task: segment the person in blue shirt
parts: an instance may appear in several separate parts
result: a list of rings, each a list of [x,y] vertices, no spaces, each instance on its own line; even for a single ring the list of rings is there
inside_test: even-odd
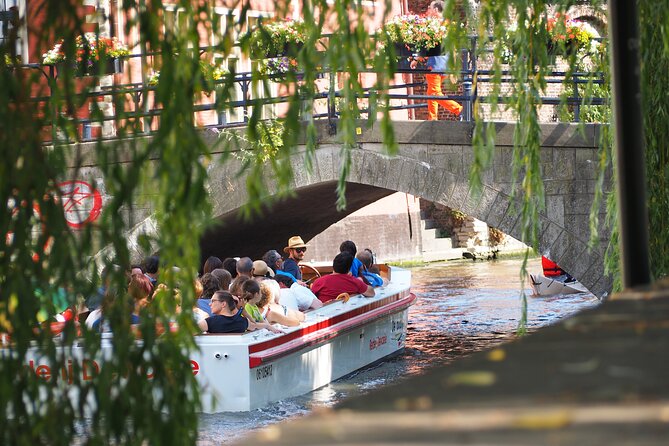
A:
[[[303,260],[308,245],[306,245],[300,236],[294,236],[289,239],[288,244],[284,249],[284,252],[288,254],[289,256],[283,263],[282,271],[289,273],[298,281],[302,281],[302,275],[299,266],[299,262]]]

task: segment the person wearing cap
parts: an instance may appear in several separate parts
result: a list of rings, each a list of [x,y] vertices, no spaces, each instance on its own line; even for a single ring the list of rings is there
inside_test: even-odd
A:
[[[283,271],[291,274],[298,281],[302,280],[302,275],[299,266],[299,262],[303,260],[307,247],[306,245],[300,236],[292,236],[288,241],[288,245],[284,248],[284,252],[290,256],[283,262]]]
[[[252,279],[260,283],[265,283],[269,287],[272,292],[273,299],[272,302],[279,304],[280,294],[280,285],[273,279],[275,275],[272,269],[268,267],[265,261],[261,260],[255,260],[251,271]]]

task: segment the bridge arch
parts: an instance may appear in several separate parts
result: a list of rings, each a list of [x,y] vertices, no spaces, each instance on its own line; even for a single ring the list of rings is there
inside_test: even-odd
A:
[[[268,248],[281,249],[290,235],[299,234],[308,239],[360,208],[396,191],[408,193],[463,212],[522,240],[518,200],[511,198],[511,165],[513,124],[499,123],[497,130],[497,143],[494,165],[484,175],[482,194],[475,197],[468,184],[469,169],[473,158],[471,144],[472,125],[464,123],[408,121],[395,123],[396,136],[399,143],[399,153],[392,157],[385,155],[378,130],[373,127],[362,132],[351,155],[352,162],[347,191],[347,209],[342,212],[337,211],[335,190],[341,162],[340,145],[324,125],[319,131],[320,138],[312,173],[304,171],[301,149],[293,156],[295,197],[279,201],[268,207],[262,217],[249,222],[239,220],[239,210],[246,201],[245,177],[236,177],[238,166],[232,163],[210,169],[210,191],[214,204],[214,214],[221,224],[214,227],[204,236],[201,244],[203,256],[216,253],[260,255]],[[579,135],[575,125],[552,124],[543,126],[542,154],[546,194],[546,209],[540,216],[539,250],[556,261],[598,296],[610,292],[611,280],[604,275],[603,260],[607,237],[603,236],[599,245],[588,249],[590,207],[596,185],[596,126],[588,126],[584,137]]]

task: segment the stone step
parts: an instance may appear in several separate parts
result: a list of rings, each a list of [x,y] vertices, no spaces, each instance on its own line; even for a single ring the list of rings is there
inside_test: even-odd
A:
[[[421,229],[425,230],[434,229],[439,229],[439,227],[437,223],[432,219],[426,218],[428,219],[421,219],[420,223],[421,225]]]
[[[422,251],[425,252],[439,251],[444,250],[448,250],[453,248],[453,243],[451,238],[426,238],[424,237],[422,241]]]

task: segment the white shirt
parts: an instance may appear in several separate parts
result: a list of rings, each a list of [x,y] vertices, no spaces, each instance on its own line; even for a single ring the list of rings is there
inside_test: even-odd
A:
[[[292,284],[290,289],[295,293],[298,304],[300,311],[304,311],[310,308],[313,302],[318,297],[307,287],[300,284],[296,282]]]

